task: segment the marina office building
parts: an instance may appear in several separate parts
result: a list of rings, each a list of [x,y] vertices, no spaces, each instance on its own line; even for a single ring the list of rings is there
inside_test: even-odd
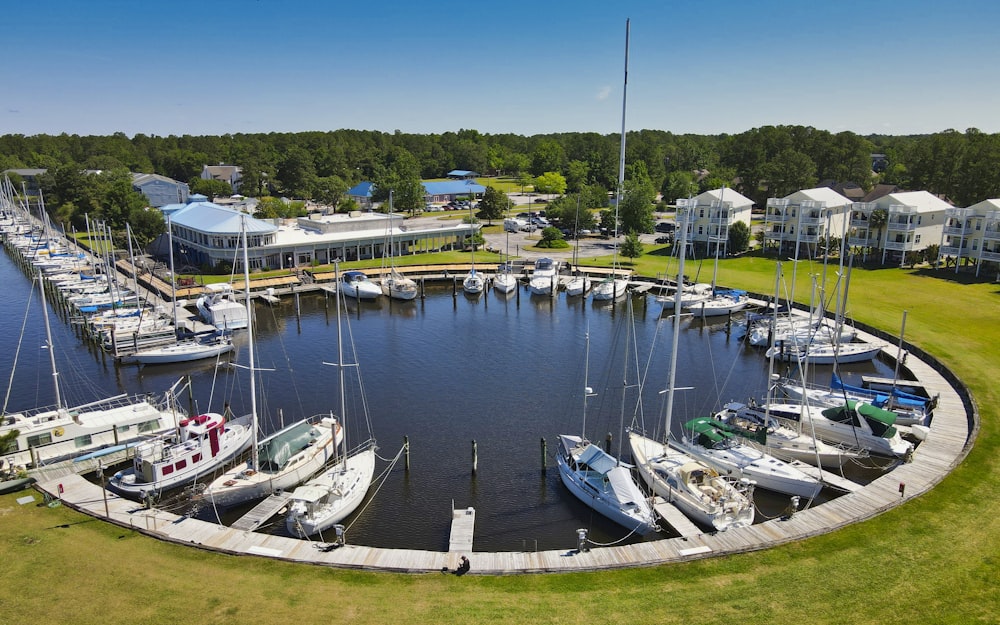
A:
[[[327,264],[336,260],[351,261],[464,248],[466,240],[481,226],[455,222],[423,224],[419,227],[409,227],[401,214],[355,212],[350,214],[316,215],[293,219],[257,219],[245,214],[250,270],[269,270],[305,267],[315,264]],[[170,219],[176,263],[183,265],[242,268],[241,233],[244,213],[209,202],[199,201],[181,205],[162,206],[163,214]],[[391,240],[394,249],[388,249]]]

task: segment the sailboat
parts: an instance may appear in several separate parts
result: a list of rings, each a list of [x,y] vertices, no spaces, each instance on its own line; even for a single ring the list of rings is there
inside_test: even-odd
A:
[[[518,281],[511,264],[509,252],[509,230],[505,228],[506,244],[505,260],[498,268],[493,281],[493,286],[495,290],[501,293],[506,294],[513,292],[517,287]]]
[[[180,331],[178,319],[178,306],[176,292],[176,277],[174,262],[171,217],[166,215],[167,226],[170,268],[172,309],[175,338],[174,343],[163,346],[140,350],[122,360],[144,364],[161,364],[185,362],[220,356],[234,349],[230,334],[224,332],[218,332],[209,337],[180,338]],[[249,303],[249,280],[247,280],[246,290]]]
[[[182,420],[175,434],[145,442],[136,447],[132,467],[115,473],[108,487],[124,496],[141,500],[145,494],[159,493],[188,483],[202,476],[208,476],[231,461],[251,446],[256,428],[255,405],[250,414],[228,422],[226,415],[211,412]],[[250,321],[249,275],[245,216],[241,232],[246,288],[246,320]],[[252,333],[250,333],[251,403],[254,404],[253,351]]]
[[[418,290],[416,282],[397,271],[394,263],[395,247],[392,222],[393,210],[393,193],[390,189],[389,198],[389,209],[387,217],[388,249],[389,267],[387,276],[383,275],[381,282],[382,293],[392,298],[407,301],[416,298]]]
[[[720,475],[718,471],[674,445],[671,440],[671,425],[680,325],[680,303],[676,302],[673,316],[673,338],[668,381],[663,440],[653,439],[634,429],[628,433],[632,456],[640,474],[655,494],[674,504],[687,516],[698,523],[722,531],[734,527],[743,527],[752,524],[754,517],[753,482],[745,478],[738,480]],[[680,232],[680,248],[678,272],[678,282],[682,281],[685,250],[684,234],[687,229],[686,216],[678,212],[678,228]],[[679,301],[681,293],[678,289],[676,296]]]
[[[585,274],[580,273],[578,267],[578,260],[579,242],[578,240],[573,252],[573,275],[566,284],[567,297],[574,297],[584,295],[591,289],[592,283],[590,278]],[[581,194],[578,194],[577,199],[576,222],[574,232],[579,232],[579,221]]]
[[[623,195],[625,164],[626,136],[626,114],[629,40],[629,22],[627,19],[626,24],[625,57],[622,116],[618,180],[616,195],[614,231],[614,242],[612,273],[593,287],[592,294],[593,299],[599,301],[615,301],[622,298],[626,295],[628,287],[628,280],[618,277],[618,246],[619,210]]]
[[[633,479],[630,465],[623,463],[583,436],[559,435],[559,445],[556,458],[562,482],[577,498],[596,511],[634,532],[644,535],[658,530],[649,500]],[[586,348],[583,405],[583,431],[585,435],[587,399],[595,394],[587,384],[589,369],[589,332],[586,338]]]
[[[286,528],[292,535],[303,538],[322,532],[333,527],[357,509],[363,500],[374,477],[377,446],[371,432],[367,412],[364,417],[369,429],[369,438],[343,455],[336,458],[333,465],[326,468],[318,475],[293,491],[286,518]],[[359,363],[348,364],[344,362],[343,331],[341,323],[341,296],[337,294],[337,313],[338,373],[340,389],[340,418],[346,423],[346,397],[345,368],[352,365],[358,373],[358,386],[361,387]],[[367,406],[367,402],[361,401],[362,406]],[[335,262],[335,267],[339,272],[339,265]]]
[[[742,310],[747,306],[749,299],[746,291],[734,289],[720,289],[717,285],[719,253],[722,241],[716,240],[713,273],[710,296],[687,306],[696,317],[708,317],[729,315]],[[719,192],[719,211],[726,211],[726,206],[724,200],[725,185]],[[682,275],[678,279],[678,285],[682,284]],[[722,222],[727,220],[720,217],[716,220]],[[718,231],[715,238],[720,239],[721,235]]]
[[[472,295],[477,295],[482,293],[485,288],[485,280],[484,276],[476,271],[475,262],[475,251],[476,245],[475,241],[474,218],[470,202],[469,214],[470,212],[470,232],[471,230],[470,240],[472,245],[471,258],[471,266],[470,270],[463,280],[463,289],[465,293]]]
[[[38,284],[46,333],[45,347],[50,361],[55,405],[27,411],[8,412],[6,398],[0,416],[0,437],[17,432],[13,448],[0,455],[0,463],[9,466],[39,466],[118,445],[133,445],[140,441],[173,431],[181,418],[186,416],[177,403],[179,380],[159,400],[152,395],[132,396],[123,394],[72,406],[65,405],[51,331],[41,272],[35,277]],[[10,376],[10,384],[14,385],[17,360],[15,355]]]
[[[336,449],[343,439],[343,428],[332,415],[298,421],[259,441],[260,426],[256,398],[256,380],[252,301],[248,294],[245,302],[248,321],[248,363],[250,383],[250,397],[253,440],[249,461],[229,469],[209,484],[202,496],[217,506],[226,507],[264,497],[295,486],[315,474],[336,455]],[[249,295],[249,268],[247,251],[244,250],[244,275],[246,291]]]

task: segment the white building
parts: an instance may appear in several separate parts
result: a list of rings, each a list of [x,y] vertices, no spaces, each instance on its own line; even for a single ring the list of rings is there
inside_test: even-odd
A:
[[[957,274],[962,259],[975,264],[977,277],[985,262],[1000,263],[1000,199],[990,199],[966,208],[946,208],[946,217],[939,246],[938,263],[947,258],[955,259],[955,270]]]
[[[822,187],[797,191],[783,198],[769,198],[766,205],[764,227],[764,247],[774,247],[779,252],[797,259],[804,246],[815,256],[819,242],[826,242],[831,238],[843,238],[848,229],[851,200],[828,187]]]
[[[903,265],[908,252],[922,251],[932,244],[938,244],[942,237],[947,210],[953,207],[943,200],[925,191],[891,193],[869,203],[857,202],[851,204],[851,217],[848,244],[855,247],[881,251],[881,264],[889,260]],[[886,223],[880,228],[871,224],[871,213],[880,209],[886,213]]]
[[[245,216],[249,245],[248,256],[251,270],[283,269],[330,263],[337,259],[347,261],[380,258],[388,255],[389,238],[395,243],[391,254],[395,256],[460,248],[479,226],[453,222],[437,222],[417,228],[409,227],[401,214],[366,213],[356,212],[351,214],[317,215],[295,219],[263,220]],[[242,271],[242,255],[240,246],[243,215],[238,211],[208,202],[194,202],[180,207],[163,207],[170,214],[175,256],[179,263],[210,267],[229,266]]]
[[[705,253],[714,255],[717,250],[720,255],[725,255],[728,242],[730,227],[737,222],[743,222],[749,230],[751,220],[752,200],[731,189],[721,188],[705,192],[693,198],[676,200],[678,211],[687,210],[693,220],[690,226],[688,243],[696,250],[703,249]]]

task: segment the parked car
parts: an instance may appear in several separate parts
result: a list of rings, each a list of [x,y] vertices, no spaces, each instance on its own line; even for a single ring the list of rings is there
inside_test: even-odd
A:
[[[655,224],[655,231],[663,233],[672,233],[675,229],[675,224],[672,222],[662,221]]]
[[[655,243],[658,244],[667,244],[672,242],[673,238],[670,236],[660,236],[655,239]]]

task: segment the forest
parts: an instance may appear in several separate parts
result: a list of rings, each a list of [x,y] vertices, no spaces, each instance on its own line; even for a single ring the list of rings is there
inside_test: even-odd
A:
[[[423,201],[418,181],[439,178],[455,168],[531,181],[555,172],[562,176],[568,193],[617,188],[620,139],[619,134],[569,133],[537,135],[485,134],[469,129],[433,135],[343,129],[323,132],[232,134],[217,136],[136,136],[22,135],[0,135],[0,169],[47,168],[40,181],[47,209],[61,223],[81,226],[85,216],[103,219],[117,230],[133,220],[157,221],[142,214],[144,197],[130,190],[129,172],[154,173],[192,184],[192,191],[212,196],[229,194],[228,185],[199,180],[203,166],[224,163],[242,167],[241,195],[259,197],[288,197],[337,206],[351,186],[363,180],[374,181],[380,195],[393,188],[396,209],[417,209]],[[1000,196],[1000,136],[971,129],[913,136],[859,135],[849,132],[834,133],[805,126],[762,126],[739,134],[705,135],[676,134],[659,130],[637,130],[626,133],[626,181],[663,194],[667,201],[727,185],[763,206],[768,199],[830,182],[854,182],[866,190],[881,182],[931,192],[961,207]],[[87,170],[103,172],[98,176],[86,175]]]

